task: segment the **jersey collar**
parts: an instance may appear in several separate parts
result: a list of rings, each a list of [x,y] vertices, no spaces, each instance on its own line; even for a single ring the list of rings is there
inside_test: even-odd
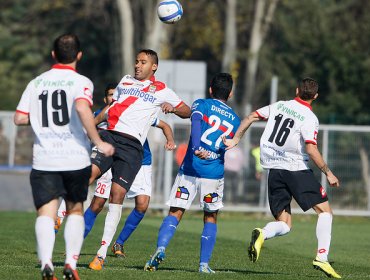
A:
[[[52,69],[58,69],[71,70],[77,72],[76,69],[70,66],[61,64],[54,64],[52,67]]]
[[[303,105],[307,107],[312,111],[312,106],[307,102],[303,100],[298,97],[294,98],[294,100]]]

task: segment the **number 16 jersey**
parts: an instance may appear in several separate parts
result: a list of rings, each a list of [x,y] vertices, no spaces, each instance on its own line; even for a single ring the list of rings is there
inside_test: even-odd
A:
[[[317,145],[317,137],[319,125],[318,119],[312,111],[311,105],[299,98],[288,101],[279,101],[273,104],[261,108],[256,111],[260,118],[267,119],[267,123],[260,141],[261,155],[261,164],[264,169],[282,169],[292,171],[304,170],[309,168],[308,165],[309,157],[305,151],[305,143],[311,143]]]

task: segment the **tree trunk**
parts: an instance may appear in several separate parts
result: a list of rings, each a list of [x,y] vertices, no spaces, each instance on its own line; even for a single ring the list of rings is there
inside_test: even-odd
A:
[[[236,0],[227,0],[226,13],[225,39],[225,43],[223,55],[222,66],[222,71],[225,72],[232,73],[234,69],[235,65],[236,57],[237,35],[236,18],[236,9],[237,5]]]
[[[133,74],[134,56],[134,28],[132,14],[131,5],[129,0],[117,0],[117,5],[120,17],[121,23],[121,46],[122,66],[121,70],[123,75],[129,74]]]
[[[278,1],[279,0],[270,0],[268,9],[265,12],[266,0],[257,0],[256,5],[249,47],[249,51],[247,60],[245,82],[246,80],[245,93],[243,96],[242,95],[240,112],[243,112],[244,115],[246,115],[250,112],[247,112],[248,104],[251,104],[252,100],[252,95],[254,94],[256,86],[256,80],[258,67],[259,55],[260,50],[263,44],[264,39],[272,22],[273,17]]]

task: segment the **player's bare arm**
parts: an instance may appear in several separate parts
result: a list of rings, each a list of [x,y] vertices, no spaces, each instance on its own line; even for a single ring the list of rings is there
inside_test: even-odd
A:
[[[109,107],[109,105],[108,105],[104,107],[101,111],[94,119],[95,125],[97,125],[106,120],[105,111],[106,113],[106,111]]]
[[[190,118],[191,114],[191,111],[189,106],[184,103],[183,103],[179,106],[175,108],[170,104],[166,102],[165,102],[161,104],[161,106],[163,113],[167,114],[170,113],[176,114],[178,116],[182,118]]]
[[[107,156],[111,156],[114,152],[114,147],[110,144],[102,141],[96,129],[92,112],[91,113],[90,105],[86,100],[80,99],[76,101],[75,107],[78,114],[83,125],[86,130],[88,136],[93,144],[103,153]]]
[[[327,165],[322,157],[322,156],[317,147],[317,145],[310,143],[306,143],[306,151],[307,153],[318,168],[325,174],[330,185],[330,186],[335,187],[339,187],[340,184],[338,179],[332,172]]]
[[[261,120],[260,119],[260,118],[256,111],[253,112],[245,118],[244,118],[236,132],[234,137],[231,139],[226,139],[226,137],[223,137],[223,143],[227,146],[229,146],[225,149],[228,150],[232,148],[237,145],[247,130],[253,122]]]
[[[14,121],[15,125],[19,126],[23,126],[30,125],[30,123],[29,114],[17,111],[14,116]]]
[[[158,125],[156,126],[161,129],[162,129],[163,133],[166,138],[166,142],[165,146],[164,146],[166,150],[172,151],[172,150],[176,149],[176,147],[175,140],[174,140],[172,128],[171,129],[170,125],[165,122],[161,120],[160,120]]]

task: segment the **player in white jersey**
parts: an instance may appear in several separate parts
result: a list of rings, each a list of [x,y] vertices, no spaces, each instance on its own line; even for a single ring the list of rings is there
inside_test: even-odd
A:
[[[35,140],[33,148],[33,162],[30,178],[34,202],[37,212],[37,216],[35,227],[37,243],[37,253],[41,263],[42,279],[55,279],[52,255],[55,240],[54,227],[59,197],[63,196],[66,201],[68,216],[65,231],[66,255],[63,279],[79,279],[76,267],[77,261],[83,241],[84,222],[83,217],[83,202],[87,197],[88,181],[91,173],[90,152],[90,143],[86,133],[94,144],[107,156],[113,155],[114,150],[113,146],[102,141],[96,129],[90,107],[92,103],[93,84],[89,79],[77,73],[76,68],[77,61],[81,59],[82,54],[77,36],[70,34],[66,34],[57,38],[54,42],[52,56],[58,62],[50,70],[40,75],[30,82],[25,90],[17,107],[14,119],[16,125],[31,125],[35,136]]]
[[[208,99],[199,99],[193,102],[191,121],[191,133],[188,148],[171,191],[169,199],[167,203],[170,207],[168,215],[164,219],[160,227],[157,240],[157,249],[143,269],[149,271],[156,271],[160,263],[165,257],[165,251],[177,228],[186,210],[189,209],[198,192],[200,205],[204,212],[204,225],[201,237],[201,244],[199,268],[200,273],[216,273],[208,266],[216,240],[217,230],[217,213],[223,206],[224,174],[224,156],[226,147],[222,142],[222,136],[232,137],[240,124],[240,119],[232,109],[225,103],[232,95],[233,80],[230,74],[224,73],[219,73],[212,78],[209,91],[212,98]]]
[[[158,66],[158,55],[152,50],[141,50],[137,55],[135,65],[135,73],[134,77],[127,75],[122,78],[114,93],[112,105],[106,107],[96,118],[96,124],[106,119],[108,122],[108,126],[107,130],[100,132],[100,136],[106,141],[113,144],[116,149],[114,157],[106,157],[98,151],[92,159],[92,175],[90,178],[90,183],[103,174],[110,168],[112,168],[111,204],[122,205],[125,195],[129,190],[136,175],[141,167],[143,156],[143,144],[147,136],[148,131],[152,123],[157,117],[160,110],[166,113],[173,113],[183,118],[190,118],[190,108],[170,89],[163,83],[155,80],[154,74]]]
[[[288,101],[280,101],[257,110],[244,119],[232,140],[223,140],[230,148],[236,145],[245,132],[252,123],[259,120],[268,120],[260,141],[262,167],[269,170],[268,181],[268,192],[270,208],[276,221],[268,223],[264,228],[255,228],[252,232],[252,236],[248,251],[250,260],[254,262],[258,260],[264,240],[289,233],[292,225],[290,204],[293,196],[303,211],[313,208],[318,215],[316,234],[318,241],[317,255],[313,262],[314,268],[321,270],[329,277],[341,278],[332,267],[328,260],[328,256],[331,239],[332,219],[333,214],[325,190],[315,178],[312,171],[307,165],[310,157],[313,161],[326,176],[331,187],[339,187],[339,180],[328,167],[317,148],[317,138],[319,126],[318,119],[312,111],[311,104],[318,96],[318,83],[310,78],[304,78],[296,90],[296,99]]]

